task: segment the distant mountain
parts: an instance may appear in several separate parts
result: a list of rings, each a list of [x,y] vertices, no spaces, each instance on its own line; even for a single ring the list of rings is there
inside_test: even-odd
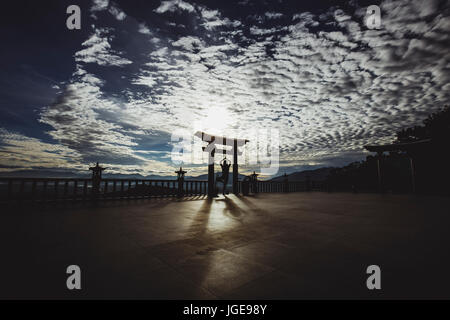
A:
[[[36,170],[16,170],[18,171],[5,172],[1,172],[0,177],[8,177],[31,178],[85,178],[89,178],[91,173],[81,174],[68,171]]]
[[[131,179],[142,180],[146,179],[157,180],[171,180],[176,179],[176,175],[170,176],[166,176],[152,175],[144,176],[140,174],[114,174],[105,172],[104,174],[103,172],[102,178],[111,179],[128,179],[133,180]]]
[[[332,169],[335,169],[332,167],[324,167],[326,168],[321,168],[313,170],[307,170],[288,174],[288,180],[291,181],[306,181],[308,178],[312,181],[324,181],[330,173]],[[268,181],[276,181],[280,182],[284,181],[284,176],[280,176],[274,178]]]
[[[202,174],[204,175],[194,176],[188,176],[184,179],[187,180],[207,180],[208,178],[208,174]],[[243,180],[245,176],[246,175],[239,174],[238,177],[239,180]],[[232,180],[232,172],[230,172],[229,175],[229,182],[233,181]],[[221,171],[215,171],[215,174],[216,178],[218,173],[221,174]]]
[[[19,171],[3,172],[0,173],[0,177],[4,177],[6,178],[10,177],[25,178],[78,178],[82,179],[91,177],[91,172],[80,173],[69,171],[47,170],[17,170]],[[145,176],[140,174],[120,174],[108,173],[107,171],[102,174],[102,178],[111,179],[119,179],[142,180],[146,179],[159,180],[176,180],[177,178],[176,174],[171,175],[167,176],[155,175],[149,175]],[[208,175],[206,174],[196,176],[186,176],[184,180],[208,180]],[[229,173],[229,183],[233,182],[232,181],[232,172]],[[243,180],[246,175],[239,174],[239,180]],[[215,171],[216,178],[221,173],[220,169],[219,171]]]
[[[16,170],[18,171],[5,172],[1,172],[0,177],[7,177],[30,178],[78,178],[82,179],[91,177],[91,172],[81,173],[74,172],[68,171],[46,170]],[[170,176],[166,176],[152,175],[144,176],[140,174],[116,174],[104,172],[102,176],[103,178],[112,179],[134,179],[138,180],[147,179],[163,180],[172,179],[176,179],[176,175]]]

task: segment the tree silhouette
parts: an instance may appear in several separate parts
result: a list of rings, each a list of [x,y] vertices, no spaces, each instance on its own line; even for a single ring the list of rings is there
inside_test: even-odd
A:
[[[424,126],[415,126],[410,128],[404,129],[397,133],[397,140],[394,142],[412,142],[421,140],[426,139],[441,140],[445,139],[450,138],[450,107],[447,105],[437,112],[430,114],[423,122]]]
[[[450,107],[447,105],[440,110],[431,114],[423,121],[423,125],[407,128],[397,132],[397,138],[392,143],[407,143],[430,139],[433,143],[428,143],[426,148],[418,148],[415,154],[416,158],[416,165],[418,165],[419,158],[423,176],[430,176],[426,186],[432,193],[431,188],[435,190],[443,189],[439,181],[444,179],[448,173],[448,168],[442,155],[444,146],[450,138]],[[351,163],[343,167],[332,170],[327,180],[330,189],[340,190],[344,191],[357,190],[367,191],[372,190],[377,190],[377,179],[376,175],[377,169],[376,158],[370,155],[364,161]],[[410,190],[410,168],[409,155],[403,151],[392,151],[382,155],[383,183],[392,190],[401,192]],[[441,179],[437,182],[430,177],[440,176]]]

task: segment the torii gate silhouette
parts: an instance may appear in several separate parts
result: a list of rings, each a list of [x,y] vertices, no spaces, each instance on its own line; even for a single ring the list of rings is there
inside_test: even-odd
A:
[[[233,166],[232,185],[232,189],[234,194],[238,194],[238,155],[242,155],[242,152],[238,151],[238,147],[243,146],[250,141],[245,139],[231,138],[226,138],[228,137],[210,135],[206,133],[201,131],[196,131],[195,136],[199,137],[203,141],[208,143],[207,147],[202,147],[203,151],[208,152],[208,197],[214,197],[215,195],[214,159],[215,151],[222,151],[223,155],[227,153],[227,149],[225,147],[219,148],[215,145],[223,145],[221,146],[231,145],[233,154]],[[227,141],[233,141],[233,144],[227,144]]]

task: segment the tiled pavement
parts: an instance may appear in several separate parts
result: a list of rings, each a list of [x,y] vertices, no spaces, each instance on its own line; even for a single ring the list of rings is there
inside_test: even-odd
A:
[[[203,198],[119,201],[91,206],[9,208],[1,213],[0,234],[1,263],[0,270],[0,298],[137,298],[160,299],[213,299],[218,298],[251,299],[380,298],[450,298],[450,199],[438,197],[312,192],[313,193],[263,194],[247,197],[225,196],[211,201]],[[66,287],[66,267],[73,264],[79,265],[82,272],[82,290],[69,292]],[[370,292],[366,287],[366,267],[372,264],[380,265],[382,290]]]

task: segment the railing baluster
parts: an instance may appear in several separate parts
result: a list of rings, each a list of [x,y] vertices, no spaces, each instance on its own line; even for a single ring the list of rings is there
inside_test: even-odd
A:
[[[8,198],[11,199],[12,199],[13,193],[13,181],[14,180],[10,179],[8,181]]]
[[[83,191],[83,199],[86,199],[87,193],[87,180],[84,180]]]
[[[43,191],[43,199],[45,200],[47,197],[47,185],[48,181],[46,180],[44,180]]]
[[[149,197],[150,197],[154,196],[155,192],[155,189],[152,181],[150,179],[149,181]]]
[[[74,200],[78,199],[77,198],[77,193],[78,189],[77,191],[78,185],[78,181],[76,180],[74,180],[74,190],[73,192]]]
[[[138,181],[139,180],[135,180],[135,198],[138,198],[139,196]]]
[[[145,198],[148,196],[146,185],[146,181],[142,180],[141,182],[142,186],[142,197]]]
[[[35,201],[36,199],[36,180],[33,180],[32,185],[32,201]]]
[[[104,182],[104,191],[103,193],[105,199],[107,197],[108,187],[108,182],[106,179]]]
[[[67,197],[68,191],[68,180],[66,180],[64,186],[64,195],[63,193],[64,201]]]
[[[150,197],[154,196],[155,192],[154,193],[155,189],[151,180],[149,180],[149,189],[148,193],[149,197]]]
[[[19,192],[19,198],[22,199],[23,199],[24,187],[25,181],[23,180],[21,180]]]
[[[54,198],[57,199],[58,199],[58,187],[59,181],[57,180],[55,180],[54,187]]]

